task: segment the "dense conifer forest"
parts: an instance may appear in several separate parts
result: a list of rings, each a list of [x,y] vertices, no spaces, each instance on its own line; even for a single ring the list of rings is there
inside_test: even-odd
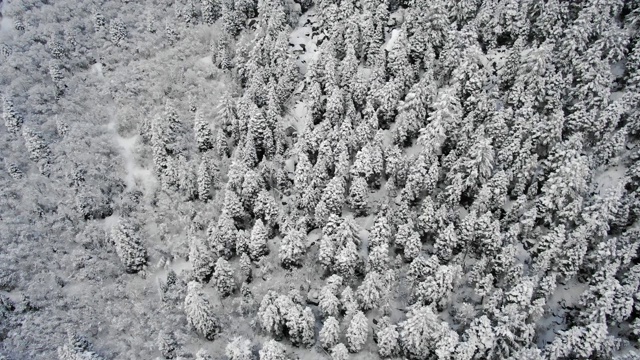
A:
[[[0,86],[2,123],[0,133],[0,359],[350,360],[389,359],[420,360],[639,360],[640,351],[640,0],[223,0],[5,0],[0,3]]]

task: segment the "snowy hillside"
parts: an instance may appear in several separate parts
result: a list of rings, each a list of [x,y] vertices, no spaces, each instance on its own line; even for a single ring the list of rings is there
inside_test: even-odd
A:
[[[99,359],[296,360],[318,359],[499,360],[640,359],[640,112],[639,1],[480,0],[334,1],[293,0],[63,1],[2,0],[0,7],[0,89],[3,124],[0,139],[0,359]]]

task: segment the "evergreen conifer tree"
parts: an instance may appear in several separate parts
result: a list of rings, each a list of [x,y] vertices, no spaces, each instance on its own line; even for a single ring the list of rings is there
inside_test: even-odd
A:
[[[348,348],[350,352],[357,352],[361,351],[363,346],[366,342],[368,337],[369,326],[368,321],[366,317],[362,311],[357,311],[351,320],[347,329],[345,337],[346,337]]]
[[[209,302],[202,290],[202,285],[196,282],[189,282],[187,289],[187,294],[184,303],[184,307],[189,325],[193,327],[200,336],[202,336],[208,340],[213,340],[219,331],[219,323],[212,306]]]
[[[122,262],[127,272],[133,273],[141,271],[147,263],[147,252],[130,221],[121,218],[112,230],[112,238],[116,248],[116,251]]]

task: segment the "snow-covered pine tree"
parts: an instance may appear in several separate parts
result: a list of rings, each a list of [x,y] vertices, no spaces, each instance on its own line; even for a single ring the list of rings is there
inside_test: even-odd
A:
[[[136,232],[136,230],[131,222],[127,219],[119,218],[117,225],[112,228],[112,240],[115,244],[116,252],[125,267],[125,270],[130,273],[134,273],[142,271],[147,262],[147,252]]]
[[[234,223],[233,219],[231,219],[225,211],[219,217],[216,226],[212,222],[207,230],[208,238],[212,248],[219,256],[230,258],[237,245],[237,235],[238,231]]]
[[[319,334],[320,342],[323,348],[328,350],[337,345],[340,339],[340,328],[338,320],[334,316],[329,316],[324,322],[321,330]]]
[[[87,360],[103,360],[103,358],[94,352],[89,350],[78,350],[73,348],[69,345],[65,344],[65,345],[59,348],[57,352],[59,360],[74,360],[78,359]]]
[[[162,355],[166,359],[175,359],[176,355],[177,348],[179,345],[175,336],[173,332],[167,331],[160,331],[157,338],[158,348]]]
[[[357,298],[363,311],[367,311],[371,309],[376,308],[379,304],[383,295],[384,289],[383,291],[384,284],[381,275],[376,272],[369,272],[360,286],[357,290]]]
[[[241,198],[243,204],[246,209],[253,209],[256,200],[259,192],[266,186],[263,176],[259,173],[251,169],[246,172],[242,185]]]
[[[65,86],[63,82],[64,78],[63,68],[60,61],[53,59],[49,64],[49,74],[52,80],[55,87],[56,92],[55,94],[58,99],[62,94]]]
[[[380,210],[377,215],[373,225],[369,231],[369,248],[373,248],[382,244],[389,244],[392,235],[390,226],[388,220],[387,216],[387,212]]]
[[[418,227],[422,234],[429,235],[434,235],[438,227],[436,219],[436,209],[433,200],[429,195],[423,199],[421,210],[417,222]]]
[[[24,174],[22,170],[14,163],[9,162],[5,159],[5,168],[8,174],[15,180],[19,180],[23,178]]]
[[[243,220],[247,215],[240,198],[236,192],[228,188],[225,190],[225,194],[222,206],[224,212],[227,214],[233,219],[237,221],[239,220]]]
[[[372,271],[381,273],[388,269],[389,265],[389,247],[386,242],[379,245],[377,245],[371,248],[369,252],[368,264],[368,271]]]
[[[219,322],[214,312],[214,308],[209,302],[202,290],[202,286],[199,282],[191,281],[187,287],[187,294],[184,303],[184,307],[189,325],[193,327],[200,336],[202,336],[208,340],[213,340],[219,331]]]
[[[1,57],[5,60],[9,58],[13,52],[12,49],[9,45],[5,44],[0,44],[0,57]]]
[[[268,233],[261,219],[257,219],[252,229],[251,234],[250,240],[248,248],[249,250],[249,255],[253,261],[258,261],[260,258],[268,253],[268,248],[267,244],[268,240]]]
[[[356,268],[360,259],[357,246],[353,241],[347,241],[338,251],[335,258],[335,270],[342,276],[347,279],[353,278]]]
[[[333,177],[329,182],[323,191],[320,201],[316,207],[315,219],[318,224],[324,224],[327,218],[331,214],[341,214],[343,206],[345,202],[345,185],[344,180],[340,177]]]
[[[100,32],[106,25],[106,21],[104,16],[97,8],[93,8],[92,11],[92,18],[94,25],[94,29],[96,32]]]
[[[331,236],[323,235],[320,240],[318,254],[318,259],[324,269],[328,271],[333,270],[333,266],[335,259],[337,248],[335,241]]]
[[[254,138],[251,132],[248,132],[243,145],[241,148],[241,158],[245,165],[249,168],[254,168],[258,163],[258,157],[256,145]]]
[[[350,322],[345,335],[347,342],[348,348],[350,352],[357,352],[361,351],[363,347],[367,340],[368,336],[369,327],[368,320],[364,313],[358,310],[354,315]]]
[[[315,342],[314,330],[315,322],[315,318],[310,308],[304,308],[300,305],[301,299],[294,302],[290,296],[279,296],[275,302],[279,312],[282,316],[291,342],[296,346],[304,345],[305,346],[312,346]]]
[[[252,278],[252,264],[250,259],[246,252],[242,252],[240,256],[240,272],[243,279],[247,282],[251,282]]]
[[[286,351],[285,346],[278,342],[272,339],[266,342],[263,346],[259,353],[260,360],[287,360]]]
[[[390,320],[386,320],[387,325],[380,328],[377,333],[378,354],[384,358],[392,357],[398,355],[400,348],[399,338],[399,334],[397,330],[397,326],[390,323]]]
[[[213,175],[211,174],[211,170],[208,159],[203,158],[200,163],[198,167],[197,174],[197,190],[199,199],[206,202],[210,199],[212,195],[213,181]]]
[[[199,238],[194,233],[190,237],[191,242],[190,247],[189,260],[192,264],[195,279],[199,282],[204,283],[208,282],[214,270],[213,266],[214,262],[213,251]]]
[[[214,147],[214,140],[212,132],[208,122],[205,118],[201,110],[197,110],[195,114],[194,124],[194,128],[195,138],[198,145],[198,150],[201,152],[205,152]]]
[[[436,237],[436,241],[434,245],[434,251],[442,261],[448,261],[453,254],[454,249],[458,246],[458,242],[456,233],[452,222]]]
[[[275,336],[281,336],[283,329],[283,322],[284,320],[276,302],[278,295],[274,290],[269,290],[261,301],[258,311],[257,316],[263,330]]]
[[[225,353],[229,360],[254,360],[254,358],[251,347],[251,342],[247,339],[239,336],[232,339],[227,345],[225,349]]]
[[[215,283],[216,288],[222,297],[225,297],[233,293],[235,286],[235,282],[233,274],[233,270],[227,261],[223,257],[219,257],[215,264],[213,276]]]
[[[176,165],[176,176],[178,188],[186,201],[192,201],[198,198],[197,168],[195,166],[193,161],[188,161],[183,155],[179,155],[177,161],[173,163]]]
[[[315,329],[316,319],[311,308],[307,306],[303,311],[301,315],[301,321],[303,325],[301,335],[301,344],[310,349],[316,342],[315,337]]]
[[[409,51],[410,47],[408,42],[407,35],[405,31],[400,30],[400,33],[395,40],[388,55],[388,70],[391,76],[392,76],[401,84],[404,89],[408,89],[413,84],[415,76],[414,70],[409,59]]]
[[[128,34],[125,24],[121,21],[117,19],[111,21],[109,27],[109,33],[111,41],[114,45],[119,46],[127,38]]]
[[[40,133],[31,128],[32,127],[24,126],[22,128],[22,134],[30,159],[36,162],[48,161],[48,159],[51,153],[49,147]]]
[[[340,301],[337,296],[338,290],[342,283],[342,277],[334,274],[327,279],[327,284],[320,289],[319,297],[319,301],[318,305],[321,311],[325,316],[330,317],[334,317],[338,316],[340,307]]]
[[[253,212],[255,217],[262,219],[264,224],[273,224],[276,222],[278,215],[278,207],[276,202],[270,192],[265,189],[261,189],[257,196],[253,205]]]
[[[220,4],[218,0],[201,0],[201,9],[202,17],[205,23],[212,25],[221,15],[221,11]]]
[[[406,261],[411,261],[417,257],[420,253],[422,249],[422,243],[419,236],[417,232],[410,230],[409,237],[405,240],[404,245],[404,250],[403,254]]]
[[[347,285],[343,291],[342,290],[341,297],[341,310],[345,313],[345,317],[349,318],[358,311],[359,307],[355,296],[351,287]]]
[[[413,221],[411,221],[399,226],[395,238],[395,243],[399,248],[404,249],[404,256],[407,261],[411,261],[419,255],[422,245],[420,241],[420,237],[414,229]]]
[[[279,254],[279,258],[283,266],[286,268],[299,265],[305,252],[305,235],[301,230],[292,229],[284,236],[280,245]]]
[[[355,211],[356,215],[363,216],[367,214],[368,207],[367,205],[368,193],[369,191],[367,181],[362,177],[359,176],[352,179],[351,188],[350,186],[349,202],[351,206]]]
[[[334,360],[348,360],[350,357],[349,352],[347,348],[343,343],[339,343],[332,348],[330,353],[331,355],[331,359]]]
[[[23,117],[15,110],[13,101],[9,96],[5,95],[3,98],[3,117],[5,126],[9,132],[16,134],[18,133],[23,123]]]
[[[411,359],[425,359],[431,352],[436,340],[442,332],[440,321],[438,319],[431,308],[427,306],[416,306],[407,313],[408,318],[400,324],[401,329],[400,333],[401,345],[405,356]]]
[[[68,134],[69,130],[69,126],[65,120],[58,116],[57,115],[55,119],[56,127],[56,133],[61,137],[63,137]]]

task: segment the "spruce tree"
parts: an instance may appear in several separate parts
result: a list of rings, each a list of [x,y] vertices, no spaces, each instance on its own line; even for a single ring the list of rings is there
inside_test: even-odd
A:
[[[275,223],[278,217],[278,207],[276,202],[270,192],[263,188],[258,194],[253,205],[253,212],[255,217],[262,219],[265,224],[271,224]]]
[[[196,282],[190,282],[187,287],[187,294],[184,303],[184,307],[189,325],[194,328],[197,333],[208,340],[213,340],[219,331],[219,323],[212,306],[209,302],[202,290],[202,285]]]
[[[389,247],[386,242],[372,247],[369,253],[368,266],[368,271],[373,271],[381,273],[388,269],[389,263]]]
[[[427,357],[435,341],[439,336],[441,332],[441,325],[437,317],[433,312],[433,310],[429,307],[416,306],[409,311],[407,320],[403,321],[400,325],[401,329],[400,336],[402,347],[405,355],[411,359],[418,359]]]
[[[333,317],[338,316],[339,312],[340,305],[340,301],[337,296],[338,290],[342,283],[342,277],[334,274],[327,279],[327,284],[320,289],[319,297],[319,301],[318,305],[321,311],[325,316],[329,317]]]
[[[25,126],[22,129],[22,134],[30,159],[36,162],[48,161],[51,153],[49,148],[41,134],[29,127]]]
[[[225,351],[226,356],[231,360],[253,360],[254,358],[252,353],[251,344],[249,340],[239,336],[233,339],[232,341],[227,344]]]
[[[355,353],[361,351],[363,347],[367,340],[368,336],[369,327],[368,320],[362,311],[357,311],[353,317],[350,322],[345,335],[349,351]]]
[[[299,265],[305,252],[305,234],[301,231],[293,229],[286,234],[282,240],[279,251],[279,258],[282,264],[286,268]]]
[[[336,345],[331,349],[331,359],[334,360],[348,360],[350,356],[346,346],[344,344],[340,343]]]
[[[346,286],[344,290],[342,291],[341,296],[341,306],[342,310],[345,314],[345,317],[350,317],[357,312],[359,307],[352,289],[350,286]]]
[[[383,283],[382,278],[380,274],[376,272],[369,272],[360,286],[357,290],[357,297],[361,307],[363,311],[367,311],[371,309],[376,308],[379,304],[383,295]]]
[[[213,278],[214,279],[216,288],[221,295],[221,296],[225,297],[233,293],[235,286],[235,282],[233,274],[233,270],[227,261],[221,256],[216,262],[214,269]]]
[[[204,158],[201,161],[197,171],[197,190],[199,199],[206,202],[211,198],[212,194],[211,195],[213,184],[213,177],[211,173],[211,170],[208,159]]]
[[[240,272],[243,279],[247,282],[251,282],[252,280],[252,264],[250,259],[248,255],[244,252],[240,255]]]
[[[162,355],[166,359],[174,359],[176,356],[176,352],[178,345],[177,341],[173,332],[161,331],[158,335],[158,340],[157,338],[158,345],[158,349]]]
[[[111,20],[109,27],[109,32],[111,41],[115,46],[120,46],[121,42],[125,40],[128,35],[128,33],[125,25],[122,21],[118,20]]]
[[[442,261],[448,261],[453,254],[453,250],[457,247],[458,243],[457,237],[456,233],[454,229],[453,222],[447,228],[436,237],[436,241],[434,245],[434,251]]]
[[[274,340],[270,340],[265,343],[259,353],[260,360],[287,360],[286,352],[286,348],[281,344]]]
[[[399,333],[397,330],[397,325],[389,324],[381,328],[377,333],[378,354],[382,357],[385,358],[396,356],[399,352],[400,348],[399,337]]]
[[[235,191],[226,188],[224,198],[222,206],[224,212],[236,221],[240,221],[244,219],[246,215],[246,212],[243,206],[241,199]]]
[[[262,257],[268,253],[268,248],[267,244],[268,238],[268,233],[261,219],[257,219],[252,229],[251,234],[250,240],[248,248],[250,258],[254,261],[258,261]]]
[[[339,342],[340,336],[340,328],[338,320],[335,317],[331,316],[324,321],[323,326],[319,334],[320,340],[322,347],[328,350],[335,346]]]
[[[213,135],[208,122],[205,118],[201,110],[197,110],[195,116],[194,124],[194,128],[195,138],[198,145],[198,149],[201,153],[209,150],[213,148],[214,142]]]
[[[211,25],[220,17],[221,8],[220,7],[219,1],[215,0],[201,0],[201,11],[204,22]]]
[[[356,244],[352,241],[347,241],[345,245],[337,252],[335,259],[335,270],[343,277],[348,279],[354,276],[357,264],[360,258]]]
[[[18,133],[23,122],[23,117],[15,110],[13,102],[6,94],[3,98],[3,117],[5,126],[9,132],[14,133]]]
[[[129,273],[134,273],[142,271],[147,262],[147,252],[136,232],[136,230],[133,225],[129,220],[120,218],[118,221],[117,225],[112,228],[112,239],[115,245],[117,254],[125,267],[125,270]]]
[[[191,234],[191,239],[189,259],[192,264],[195,279],[199,282],[204,283],[208,282],[214,270],[213,266],[214,264],[213,251],[196,236]]]
[[[356,214],[356,215],[363,216],[367,214],[368,185],[366,181],[363,177],[358,176],[353,179],[351,184],[349,198],[349,202]]]

